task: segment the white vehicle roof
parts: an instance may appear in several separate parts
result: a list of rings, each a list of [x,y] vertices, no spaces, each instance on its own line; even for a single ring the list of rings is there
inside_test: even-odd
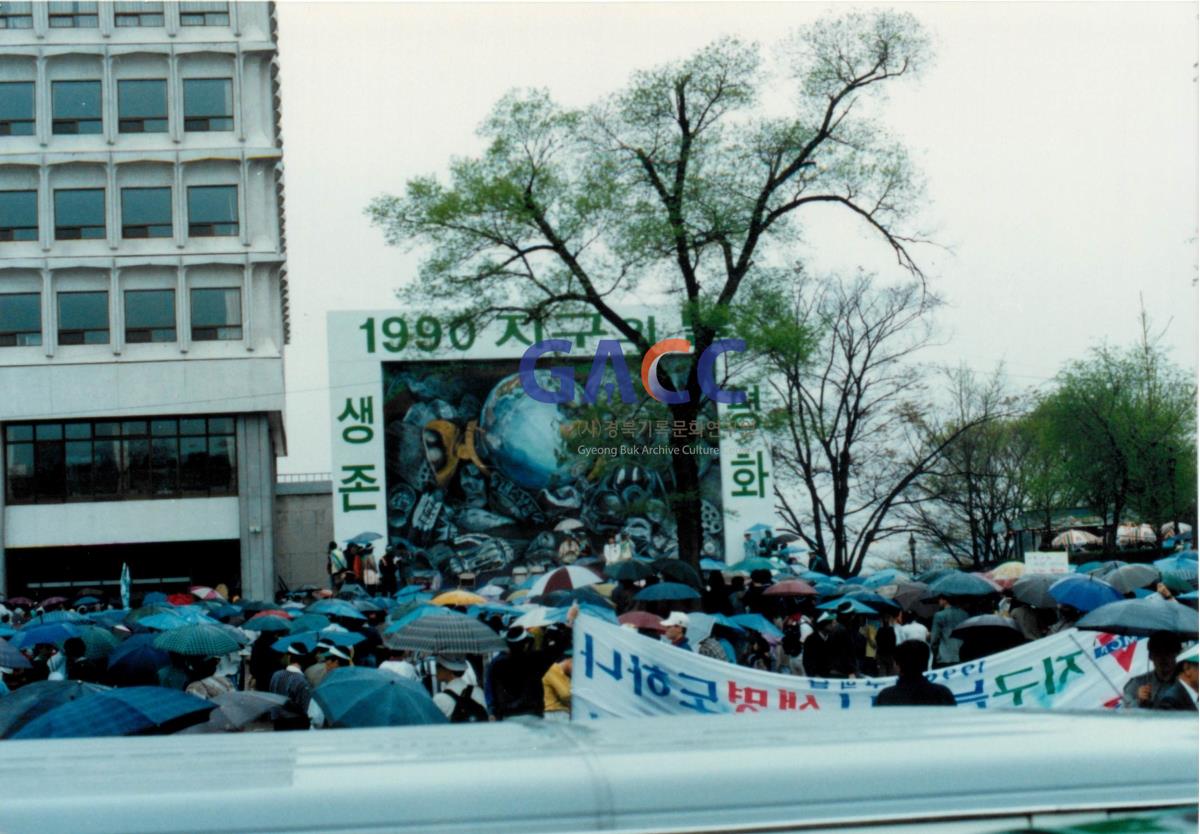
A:
[[[880,831],[994,831],[1045,819],[1047,814],[1187,807],[1197,804],[1197,723],[1195,715],[1116,715],[936,708],[880,708],[839,714],[655,718],[578,723],[510,722],[479,725],[174,737],[0,742],[0,830],[6,834],[186,832],[539,832]]]

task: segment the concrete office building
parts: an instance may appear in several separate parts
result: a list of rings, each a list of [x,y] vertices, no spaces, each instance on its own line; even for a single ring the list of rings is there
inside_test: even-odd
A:
[[[288,339],[282,177],[274,8],[270,3],[200,2],[1,2],[0,7],[0,425],[4,457],[0,476],[0,591],[40,598],[118,579],[122,563],[129,563],[136,590],[223,582],[250,598],[273,593],[275,459],[285,453],[283,351]]]

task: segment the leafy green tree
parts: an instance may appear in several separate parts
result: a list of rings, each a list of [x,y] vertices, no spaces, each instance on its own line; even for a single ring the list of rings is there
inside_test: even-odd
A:
[[[686,60],[635,73],[629,85],[589,108],[573,109],[556,104],[545,90],[512,92],[501,99],[479,130],[488,147],[479,157],[452,160],[447,183],[430,176],[410,180],[403,195],[377,197],[367,210],[390,244],[425,247],[418,280],[400,293],[406,301],[444,300],[475,321],[514,311],[542,321],[560,311],[584,308],[599,313],[613,330],[643,353],[650,340],[620,317],[619,306],[657,292],[675,297],[688,321],[695,358],[728,330],[740,293],[785,280],[770,265],[785,262],[812,206],[836,207],[859,219],[893,250],[902,268],[920,274],[909,248],[915,239],[906,227],[918,190],[906,155],[881,126],[870,104],[894,79],[918,71],[929,51],[924,33],[911,15],[889,11],[828,19],[802,30],[783,44],[777,66],[765,67],[757,45],[722,38]],[[690,438],[672,439],[673,498],[681,557],[696,565],[701,545],[697,459],[686,451]],[[693,422],[704,403],[694,360],[681,384],[691,401],[670,406],[672,419]],[[761,103],[764,93],[780,87],[788,94],[789,112],[774,116]]]

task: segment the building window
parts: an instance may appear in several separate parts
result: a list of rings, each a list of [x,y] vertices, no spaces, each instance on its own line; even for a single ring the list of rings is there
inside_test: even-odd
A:
[[[115,23],[117,27],[155,27],[165,25],[163,2],[115,2],[114,7]]]
[[[9,504],[21,504],[231,495],[237,495],[237,467],[234,417],[201,417],[157,417],[145,419],[23,424],[10,423],[4,427],[7,497]]]
[[[185,2],[179,3],[180,24],[184,26],[229,26],[229,4],[225,2]]]
[[[242,338],[242,328],[240,290],[235,288],[206,288],[191,290],[190,296],[191,318],[191,337],[193,341],[237,340]]]
[[[37,346],[42,344],[41,331],[41,312],[40,293],[15,293],[13,294],[0,294],[0,347],[27,346]]]
[[[52,85],[52,133],[57,134],[98,134],[102,132],[101,81],[54,81]]]
[[[65,189],[54,191],[55,227],[55,240],[103,239],[106,233],[105,220],[105,189]]]
[[[134,239],[171,237],[173,233],[171,189],[167,187],[154,188],[121,188],[122,238]]]
[[[186,132],[203,132],[230,131],[234,129],[232,86],[232,79],[185,79],[183,83],[184,99],[184,128]]]
[[[52,2],[48,4],[49,21],[51,28],[96,28],[98,24],[97,2]]]
[[[157,133],[166,132],[168,128],[167,103],[167,89],[165,80],[123,80],[118,82],[118,127],[120,133]]]
[[[192,237],[233,236],[238,234],[237,186],[194,186],[188,188],[188,234]]]
[[[125,292],[125,342],[130,343],[176,342],[175,291],[170,289],[162,290],[131,290]]]
[[[0,136],[33,135],[35,125],[34,82],[0,82]]]
[[[106,291],[89,291],[87,292],[59,292],[58,297],[58,341],[60,345],[105,344],[109,342],[108,294]]]
[[[32,18],[32,2],[0,2],[0,29],[31,29],[33,25]]]
[[[37,201],[37,191],[0,191],[0,242],[27,241],[37,240],[38,234]]]

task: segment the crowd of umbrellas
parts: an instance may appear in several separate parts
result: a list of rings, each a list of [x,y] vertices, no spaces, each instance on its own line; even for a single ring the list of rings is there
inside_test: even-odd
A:
[[[605,567],[575,564],[538,575],[493,577],[479,587],[433,592],[413,585],[388,596],[369,596],[361,586],[348,583],[337,592],[305,588],[280,601],[228,601],[212,588],[194,587],[186,594],[147,593],[137,609],[115,609],[98,590],[73,598],[11,598],[0,603],[0,682],[0,734],[13,739],[235,731],[257,726],[284,702],[282,695],[245,690],[246,662],[252,642],[267,643],[282,664],[289,647],[377,647],[406,652],[418,663],[433,656],[487,656],[508,648],[502,634],[514,624],[532,630],[562,627],[573,610],[655,635],[669,611],[691,611],[704,632],[774,647],[784,636],[781,626],[790,613],[829,611],[874,622],[904,611],[912,618],[931,618],[938,598],[952,599],[974,615],[956,627],[955,637],[987,636],[997,651],[1025,640],[1001,601],[1047,612],[1079,628],[1140,636],[1166,630],[1187,639],[1197,638],[1197,560],[1193,550],[1147,564],[1112,561],[1079,565],[1072,574],[1029,574],[1021,562],[1009,562],[983,574],[943,568],[913,576],[894,568],[848,579],[810,571],[778,559],[750,558],[733,567],[705,559],[699,572],[679,561],[631,559]],[[354,727],[445,722],[425,685],[367,665],[335,669],[313,690],[328,727]],[[214,659],[244,687],[205,698],[162,684],[164,671]],[[739,574],[770,581],[760,590],[766,606],[727,615],[708,605],[713,586]],[[32,679],[40,662],[73,646],[80,679]]]

